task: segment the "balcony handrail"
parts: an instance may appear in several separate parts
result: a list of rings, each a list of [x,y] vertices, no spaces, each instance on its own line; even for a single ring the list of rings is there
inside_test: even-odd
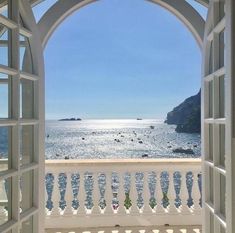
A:
[[[105,226],[112,226],[119,225],[123,226],[138,225],[168,224],[181,225],[179,224],[196,225],[201,224],[201,190],[198,185],[201,171],[201,158],[173,158],[145,159],[87,159],[45,160],[45,170],[46,174],[51,174],[50,179],[54,179],[48,185],[53,188],[53,192],[46,192],[47,203],[53,203],[53,208],[47,208],[46,214],[46,224],[47,228],[62,227],[96,227],[100,225]],[[167,191],[163,191],[162,182],[162,174],[168,174],[168,187]],[[137,182],[141,183],[136,174],[143,173],[142,188],[142,195],[137,189]],[[101,188],[99,181],[100,174],[104,174],[106,178],[105,185],[105,193]],[[79,186],[72,183],[72,178],[74,174],[79,174]],[[191,173],[191,194],[188,188],[187,174]],[[129,180],[130,184],[129,191],[127,191],[126,178],[123,177],[128,173],[130,175]],[[176,172],[181,174],[180,183],[176,184],[175,177]],[[106,206],[103,210],[99,205],[101,200],[105,200]],[[118,189],[114,191],[113,188],[118,186],[113,183],[115,179],[119,179]],[[156,184],[155,190],[150,191],[150,183],[152,182]],[[148,175],[152,172],[156,174],[155,181]],[[118,209],[114,209],[114,202],[118,200]],[[94,204],[92,208],[86,206],[89,201]],[[63,175],[65,177],[66,185],[61,183]],[[139,206],[138,199],[143,201],[141,209]],[[176,186],[180,184],[180,191],[176,192]],[[79,206],[77,209],[72,205],[79,202]],[[78,193],[74,194],[74,186]],[[85,183],[89,185],[87,191]],[[151,207],[150,202],[156,206]],[[116,176],[120,178],[114,178],[114,172]],[[180,198],[181,202],[176,203]],[[127,205],[131,205],[130,209]]]

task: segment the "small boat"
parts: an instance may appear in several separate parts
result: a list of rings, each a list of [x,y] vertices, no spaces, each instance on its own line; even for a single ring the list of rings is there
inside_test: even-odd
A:
[[[142,118],[137,118],[137,120],[142,120]]]
[[[150,129],[154,129],[155,127],[151,125],[150,128]]]

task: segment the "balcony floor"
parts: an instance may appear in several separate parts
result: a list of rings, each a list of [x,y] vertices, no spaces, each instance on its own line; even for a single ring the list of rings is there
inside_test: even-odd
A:
[[[103,227],[95,228],[90,228],[62,229],[46,229],[46,233],[201,233],[201,226],[167,226],[169,227],[161,226],[158,226],[154,227],[107,227],[101,228]]]

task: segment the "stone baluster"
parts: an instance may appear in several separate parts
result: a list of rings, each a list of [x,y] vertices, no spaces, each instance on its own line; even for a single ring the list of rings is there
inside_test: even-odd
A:
[[[157,177],[156,180],[157,178],[156,189],[156,193],[157,207],[156,209],[157,213],[161,213],[165,212],[165,209],[162,204],[163,194],[161,184],[161,175],[162,171],[160,171],[157,173]]]
[[[126,214],[126,209],[124,205],[126,197],[125,195],[124,184],[125,182],[124,177],[125,173],[121,172],[117,175],[119,175],[119,181],[120,181],[119,185],[118,194],[119,206],[118,213],[121,214]]]
[[[137,197],[136,182],[136,176],[135,178],[136,173],[134,172],[132,172],[131,175],[130,191],[130,197],[132,205],[131,208],[131,213],[139,213],[139,211],[137,205]]]
[[[99,173],[97,172],[93,172],[93,183],[94,181],[93,186],[94,184],[93,188],[93,192],[92,196],[94,205],[92,210],[92,214],[100,214],[99,202],[100,194],[99,189],[99,185],[98,181]]]
[[[113,199],[112,184],[112,173],[110,172],[106,172],[105,174],[106,178],[104,179],[106,179],[105,196],[106,206],[105,210],[105,214],[109,215],[112,214],[113,214],[112,199]]]
[[[0,194],[1,198],[0,207],[0,221],[3,220],[3,222],[7,221],[8,209],[9,208],[8,203],[8,197],[6,188],[6,184],[7,180],[2,180],[4,181],[0,182]],[[5,208],[6,206],[6,210]]]
[[[188,198],[189,198],[187,186],[186,179],[187,181],[186,177],[187,173],[186,171],[181,171],[181,187],[180,191],[181,205],[181,213],[189,211],[188,204]]]
[[[59,174],[54,172],[52,173],[54,177],[54,183],[53,187],[52,196],[53,207],[51,213],[51,215],[60,215],[60,209],[59,207],[60,195],[58,182],[58,178]]]
[[[67,182],[65,196],[66,203],[66,207],[64,213],[64,214],[68,215],[72,215],[73,213],[72,206],[73,194],[72,190],[71,177],[72,174],[67,172],[66,174],[67,176]]]
[[[174,184],[174,171],[170,171],[168,172],[169,176],[169,180],[168,195],[167,195],[169,199],[169,203],[168,210],[170,213],[176,212],[175,202],[176,194]]]
[[[144,176],[143,191],[144,207],[143,211],[144,211],[145,214],[152,213],[152,210],[149,204],[150,197],[149,182],[148,176],[149,174],[148,172],[144,172]]]
[[[80,205],[79,208],[78,213],[81,215],[86,215],[85,199],[86,198],[85,185],[84,178],[85,180],[84,175],[84,171],[82,171],[78,174],[80,174],[80,183],[78,197]]]
[[[193,174],[193,179],[192,194],[193,201],[194,205],[193,203],[193,208],[194,212],[199,211],[201,211],[201,207],[199,203],[200,201],[200,195],[201,197],[198,183],[198,176],[199,172],[198,171],[194,171]]]

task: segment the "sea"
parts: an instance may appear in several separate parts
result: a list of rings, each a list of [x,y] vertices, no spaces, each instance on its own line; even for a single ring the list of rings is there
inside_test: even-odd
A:
[[[200,134],[176,133],[174,125],[166,125],[163,120],[155,119],[104,119],[100,120],[65,121],[51,120],[46,121],[45,143],[46,142],[45,159],[105,159],[138,158],[145,159],[152,158],[198,158],[201,154],[201,139]],[[85,181],[85,191],[87,195],[86,202],[86,208],[92,208],[93,204],[92,193],[94,180],[93,182],[92,173],[84,176]],[[8,147],[8,132],[7,127],[0,127],[0,158],[7,157]],[[54,175],[49,173],[45,176],[46,189],[48,196],[46,203],[46,207],[50,210],[54,207],[51,198],[54,182]],[[152,203],[155,203],[156,175],[154,172],[149,172],[149,185]],[[163,192],[166,197],[169,183],[168,174],[163,172],[161,176],[161,184]],[[136,188],[139,193],[143,193],[143,174],[139,173],[136,177]],[[67,181],[65,174],[61,173],[58,179],[60,191],[66,190],[66,185]],[[80,174],[71,177],[75,195],[78,195]],[[181,182],[180,174],[176,173],[174,178],[176,195],[179,195]],[[112,187],[113,193],[119,186],[119,179],[112,173]],[[194,154],[176,153],[172,152],[177,148],[192,149]],[[187,187],[190,194],[192,191],[192,173],[187,173]],[[100,191],[106,189],[104,177],[99,177]],[[130,178],[127,173],[125,178],[127,193],[130,188]],[[66,204],[64,200],[64,192],[60,192],[62,193],[60,204],[61,209],[65,208]],[[113,208],[117,208],[119,202],[117,198],[113,198],[112,202]],[[139,208],[144,205],[141,198],[137,200]],[[104,207],[105,203],[103,195],[99,204]],[[189,194],[188,206],[194,204]],[[198,178],[198,184],[201,191],[201,175]],[[78,201],[73,203],[73,207],[77,209],[79,205]],[[168,205],[168,199],[161,201],[164,206]],[[179,206],[181,202],[179,198],[175,200],[175,204]]]
[[[46,145],[46,159],[105,159],[138,158],[197,158],[201,156],[201,138],[200,134],[179,133],[175,132],[175,125],[167,125],[162,119],[110,119],[97,120],[65,121],[52,120],[46,121],[46,133],[45,137]],[[193,150],[193,154],[177,153],[172,152],[177,148],[189,149]]]
[[[101,120],[62,121],[46,121],[46,159],[109,159],[132,158],[148,159],[149,158],[197,158],[201,156],[201,139],[200,134],[179,133],[175,132],[176,125],[167,125],[164,120],[154,119],[105,119]],[[91,209],[93,205],[92,191],[94,182],[91,171],[84,176],[85,187],[85,191],[87,195],[86,204],[86,209]],[[156,172],[150,172],[148,175],[151,198],[149,201],[150,206],[155,205],[156,176]],[[143,193],[143,174],[140,172],[136,174],[136,188],[138,193],[142,193],[136,202],[139,208],[143,207],[144,203],[141,197]],[[177,197],[174,202],[177,207],[181,205],[181,200],[179,197],[181,182],[181,175],[177,171],[174,176],[175,190]],[[103,195],[106,188],[106,176],[104,175],[98,178],[101,196],[99,204],[101,208],[105,208],[105,199]],[[167,172],[161,173],[161,188],[166,198],[169,186],[169,176]],[[191,171],[186,175],[187,188],[189,193],[188,206],[191,207],[193,202],[191,195],[193,181]],[[120,185],[118,175],[114,173],[112,175],[112,191],[115,193]],[[50,197],[53,184],[53,178],[51,174],[47,174],[46,179],[46,185],[48,194]],[[125,193],[129,193],[130,187],[130,176],[127,172],[124,177],[125,181]],[[194,154],[176,153],[172,152],[177,148],[192,149]],[[62,173],[59,180],[61,189],[66,189],[66,178]],[[71,178],[73,187],[79,186],[80,175]],[[118,208],[120,203],[117,197],[113,197],[112,204],[114,209]],[[167,198],[162,200],[162,205],[165,207],[169,205],[169,201]],[[47,208],[51,211],[52,205],[50,198],[47,201]],[[60,207],[65,208],[66,203],[61,198]],[[198,184],[201,191],[201,177],[199,174],[198,179]],[[78,208],[79,203],[72,203],[74,209]],[[77,196],[78,191],[76,188],[75,192]]]
[[[151,158],[197,158],[201,156],[201,138],[200,134],[179,133],[175,132],[175,125],[168,125],[164,123],[164,120],[154,119],[145,119],[141,120],[133,119],[101,119],[97,120],[66,121],[50,120],[46,120],[45,145],[45,159],[113,159],[136,158],[142,158],[146,159]],[[8,149],[8,132],[7,127],[0,127],[0,157],[7,157]],[[178,148],[189,149],[193,150],[193,154],[179,153],[174,153],[173,150]]]

